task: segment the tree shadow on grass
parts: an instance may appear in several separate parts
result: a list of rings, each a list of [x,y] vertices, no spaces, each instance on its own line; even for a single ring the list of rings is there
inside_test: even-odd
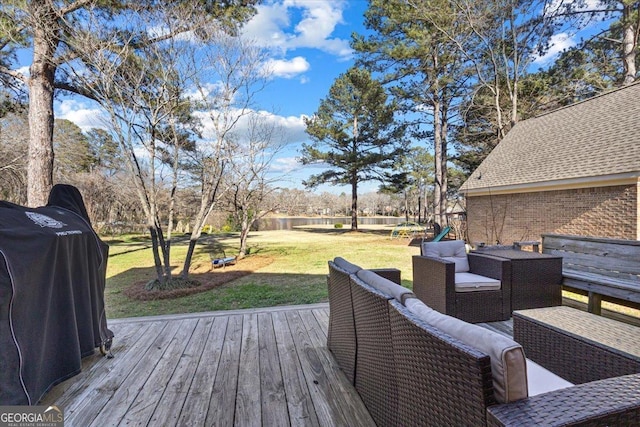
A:
[[[130,269],[111,278],[111,280],[125,281],[125,277],[130,277],[134,281],[123,290],[123,294],[133,300],[146,301],[177,298],[207,291],[221,286],[236,279],[252,274],[257,270],[273,263],[273,258],[264,256],[252,256],[240,260],[234,265],[217,268],[204,264],[195,265],[190,272],[189,278],[195,285],[175,289],[161,290],[148,290],[144,288],[149,281],[155,279],[155,269],[151,267]],[[174,269],[174,274],[178,273],[178,269]]]

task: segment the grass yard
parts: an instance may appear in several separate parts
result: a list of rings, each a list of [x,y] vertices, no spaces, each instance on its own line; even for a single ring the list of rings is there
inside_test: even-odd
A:
[[[408,245],[409,239],[390,239],[390,228],[380,226],[355,233],[320,226],[293,230],[263,231],[252,233],[249,240],[250,255],[231,267],[210,269],[210,255],[212,245],[223,246],[227,255],[237,253],[239,239],[233,234],[204,236],[196,250],[191,270],[191,278],[211,285],[204,286],[209,290],[175,298],[142,301],[126,295],[136,283],[138,288],[155,277],[150,242],[145,238],[104,239],[110,246],[105,295],[107,318],[130,317],[302,304],[308,304],[327,301],[326,276],[328,272],[327,261],[340,256],[365,268],[395,267],[401,270],[404,286],[412,289],[412,273],[411,256],[419,253],[418,247]],[[172,246],[172,259],[176,273],[180,271],[186,250],[186,241]],[[639,318],[640,311],[604,302],[603,308]],[[563,296],[586,304],[586,297],[564,291]]]
[[[233,266],[211,270],[210,265],[210,249],[214,243],[224,247],[227,254],[236,254],[239,242],[236,235],[205,236],[197,248],[192,265],[191,278],[204,281],[232,273],[244,275],[229,282],[217,285],[206,291],[176,298],[145,301],[130,298],[126,293],[135,283],[139,286],[153,279],[155,274],[149,240],[141,238],[104,239],[110,246],[105,295],[107,318],[116,318],[285,305],[316,303],[327,301],[326,275],[328,271],[327,261],[337,256],[341,256],[365,268],[395,267],[402,271],[403,285],[412,288],[411,256],[419,253],[419,247],[408,246],[408,239],[390,239],[387,227],[354,233],[344,230],[318,227],[306,229],[254,232],[249,237],[250,255]],[[176,273],[180,270],[186,251],[186,241],[172,246],[172,259]]]

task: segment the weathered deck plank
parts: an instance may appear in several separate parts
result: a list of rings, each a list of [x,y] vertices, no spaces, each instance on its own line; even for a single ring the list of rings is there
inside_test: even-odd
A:
[[[329,313],[327,303],[308,306],[280,307],[223,312],[201,313],[119,320],[108,323],[115,335],[112,351],[115,358],[109,359],[95,355],[84,360],[82,373],[57,386],[47,394],[41,404],[58,405],[64,409],[66,426],[203,426],[373,426],[373,421],[355,390],[338,367],[326,344]],[[508,334],[510,325],[482,325]]]
[[[277,344],[281,370],[283,378],[283,382],[290,422],[291,426],[310,426],[314,427],[319,426],[318,418],[314,409],[310,393],[305,378],[302,366],[296,352],[295,343],[284,312],[273,313],[272,317]]]
[[[260,378],[259,348],[258,341],[258,329],[257,314],[250,314],[244,315],[242,319],[243,322],[241,344],[240,361],[239,361],[241,369],[239,369],[234,425],[239,427],[246,426],[261,426],[261,407],[255,403],[261,401]]]
[[[214,383],[213,390],[209,404],[205,425],[222,425],[229,426],[233,425],[236,406],[236,395],[238,384],[238,372],[240,368],[240,355],[242,340],[242,315],[233,315],[229,320],[218,369],[215,379],[211,378]],[[196,426],[202,421],[196,420]]]
[[[193,332],[182,355],[179,356],[179,360],[175,370],[162,395],[149,423],[151,425],[157,425],[172,426],[176,425],[194,377],[213,323],[213,319],[199,319]]]
[[[285,390],[280,365],[280,360],[272,318],[269,314],[265,313],[258,314],[259,340],[260,380],[261,398],[262,424],[270,426],[280,426],[285,427],[290,425],[287,407]]]
[[[339,368],[334,358],[327,352],[318,352],[322,367],[328,378],[328,384],[342,413],[347,421],[351,416],[355,416],[354,420],[349,422],[349,426],[365,426],[374,425],[374,422],[365,406],[359,404],[353,405],[353,401],[349,399],[342,399],[340,396],[348,395],[353,387]],[[297,312],[306,328],[313,346],[317,348],[325,345],[327,337],[326,334],[326,329],[322,329],[312,311],[302,311]]]
[[[196,368],[194,376],[187,394],[181,411],[178,416],[178,421],[176,425],[183,426],[195,426],[202,424],[202,420],[206,420],[213,391],[214,379],[216,377],[222,354],[223,345],[226,334],[229,317],[215,317],[211,326],[203,351]],[[158,416],[157,422],[161,423],[165,420]],[[176,407],[183,402],[175,402]]]

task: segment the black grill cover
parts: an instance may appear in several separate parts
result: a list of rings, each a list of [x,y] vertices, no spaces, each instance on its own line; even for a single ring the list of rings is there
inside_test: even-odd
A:
[[[93,354],[96,348],[111,342],[113,334],[107,327],[104,306],[104,291],[108,246],[100,240],[92,228],[80,193],[74,186],[58,185],[52,189],[47,207],[27,208],[0,200],[0,405],[35,405],[52,386],[80,372],[81,358]]]

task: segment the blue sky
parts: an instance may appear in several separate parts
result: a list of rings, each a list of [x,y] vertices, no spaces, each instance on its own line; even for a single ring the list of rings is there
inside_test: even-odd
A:
[[[258,6],[258,14],[245,26],[244,35],[255,40],[270,52],[269,64],[274,73],[269,86],[259,95],[258,107],[270,113],[270,117],[283,128],[287,145],[272,163],[274,174],[282,174],[281,186],[302,189],[301,181],[320,170],[318,166],[302,166],[297,163],[300,147],[308,138],[304,131],[304,117],[312,115],[318,108],[320,100],[326,96],[334,80],[353,64],[353,53],[349,46],[351,34],[364,32],[363,14],[367,7],[367,0],[267,0]],[[79,98],[58,100],[56,107],[56,117],[73,121],[84,129],[102,125],[98,119],[99,111],[86,100]],[[551,55],[575,43],[573,35],[561,34],[556,36]],[[321,186],[318,190],[338,193],[351,191],[346,187]],[[362,192],[375,191],[377,183],[361,185]],[[536,64],[543,65],[547,58],[540,58]]]
[[[257,107],[270,113],[272,118],[283,130],[287,145],[273,161],[273,173],[282,176],[280,186],[302,189],[301,181],[319,171],[318,167],[303,167],[296,162],[302,143],[308,141],[303,120],[314,113],[336,78],[353,64],[353,53],[349,45],[352,32],[363,32],[363,14],[367,7],[367,0],[266,0],[257,7],[259,13],[244,27],[244,35],[267,49],[271,57],[269,61],[273,76],[267,87],[258,96]],[[88,100],[79,97],[58,99],[55,106],[56,118],[67,119],[79,125],[83,130],[103,126],[100,110]],[[324,186],[319,190],[340,193],[349,189]],[[372,184],[366,191],[375,190],[376,185]]]

